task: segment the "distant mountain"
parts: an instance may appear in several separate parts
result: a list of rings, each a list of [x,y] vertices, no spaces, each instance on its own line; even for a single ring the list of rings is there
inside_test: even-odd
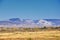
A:
[[[54,23],[56,24],[54,25],[60,25],[60,19],[45,19],[46,21],[50,21]]]
[[[4,21],[0,21],[0,27],[3,26],[7,27],[5,26],[10,27],[14,26],[21,27],[39,27],[48,26],[46,27],[51,26],[60,26],[60,19],[43,19],[37,20],[25,19],[22,20],[18,18],[11,18],[11,19]]]
[[[22,21],[18,18],[11,18],[13,19],[9,19],[9,20],[14,22],[18,21]]]
[[[22,21],[18,18],[11,18],[13,19],[9,19],[9,23],[10,22],[14,24],[20,24],[21,22]]]

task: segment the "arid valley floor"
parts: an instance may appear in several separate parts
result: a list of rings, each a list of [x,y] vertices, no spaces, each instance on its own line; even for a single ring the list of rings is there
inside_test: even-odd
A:
[[[0,34],[0,40],[60,40],[60,31],[56,30],[54,31],[44,31],[32,32],[15,32],[5,33],[7,32],[3,33],[5,32],[1,33]]]

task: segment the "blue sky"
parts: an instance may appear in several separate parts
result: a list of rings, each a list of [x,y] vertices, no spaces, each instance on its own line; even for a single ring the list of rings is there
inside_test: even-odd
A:
[[[8,19],[12,18],[16,18],[27,19],[60,19],[60,0],[0,0],[0,20]]]

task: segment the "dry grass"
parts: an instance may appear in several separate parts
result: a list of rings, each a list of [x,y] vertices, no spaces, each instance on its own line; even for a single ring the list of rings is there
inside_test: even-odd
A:
[[[9,33],[0,33],[0,40],[60,40],[60,31],[54,30],[56,31],[45,31],[33,32],[14,32],[12,33],[13,32]]]

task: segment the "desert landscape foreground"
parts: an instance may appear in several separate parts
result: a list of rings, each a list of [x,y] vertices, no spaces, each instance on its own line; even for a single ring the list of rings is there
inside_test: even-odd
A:
[[[0,40],[60,40],[60,31],[56,30],[54,31],[44,31],[32,32],[17,32],[19,31],[15,32],[13,32],[7,33],[8,32],[3,33],[5,32],[0,33]]]

